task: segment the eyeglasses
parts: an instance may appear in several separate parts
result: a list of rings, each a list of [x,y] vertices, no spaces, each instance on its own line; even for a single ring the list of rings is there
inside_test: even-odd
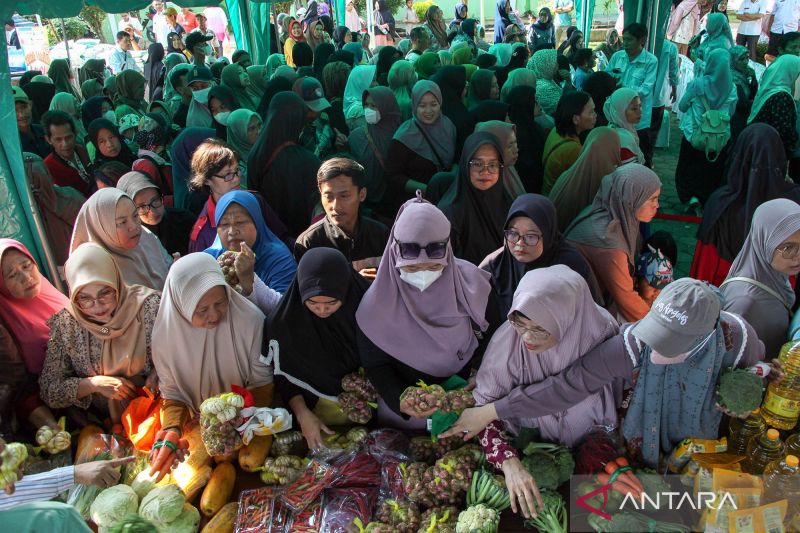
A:
[[[96,298],[81,295],[76,300],[76,304],[83,310],[88,310],[93,308],[97,304],[105,305],[111,303],[116,296],[116,290],[110,288],[106,288],[99,292]]]
[[[497,161],[493,161],[486,163],[476,160],[470,160],[469,163],[470,168],[479,172],[482,172],[486,170],[493,174],[498,172],[504,166]]]
[[[395,239],[399,249],[401,258],[404,259],[417,259],[424,248],[427,258],[432,259],[441,259],[445,257],[447,250],[447,245],[450,239],[439,242],[432,242],[423,247],[417,243],[409,242],[401,242]]]
[[[152,210],[157,209],[163,206],[163,198],[160,196],[158,196],[149,203],[138,205],[136,207],[137,212],[141,215],[145,215]]]
[[[520,337],[524,337],[525,335],[529,335],[537,340],[545,340],[549,338],[551,334],[545,330],[540,328],[536,329],[530,329],[525,327],[513,320],[509,319],[509,321],[514,329],[516,330]]]
[[[213,178],[214,177],[221,179],[224,179],[225,182],[230,182],[240,177],[240,173],[238,169],[236,171],[229,173],[225,175],[221,175],[213,174]]]
[[[796,243],[788,243],[778,247],[776,251],[785,259],[795,259],[800,253],[800,245]]]
[[[504,236],[507,242],[511,244],[516,244],[521,238],[526,246],[536,246],[541,239],[541,235],[535,234],[528,234],[522,235],[518,232],[514,230],[504,230]]]

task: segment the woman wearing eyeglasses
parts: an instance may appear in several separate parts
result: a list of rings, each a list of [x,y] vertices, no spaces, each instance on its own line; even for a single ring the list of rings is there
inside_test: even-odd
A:
[[[95,243],[85,243],[74,249],[65,266],[65,273],[70,290],[68,307],[54,315],[50,322],[50,336],[43,368],[39,381],[41,398],[52,408],[64,408],[74,406],[84,409],[95,408],[104,415],[110,415],[113,423],[119,423],[125,402],[138,396],[137,388],[144,385],[153,390],[158,388],[158,380],[152,363],[151,336],[160,303],[160,293],[142,285],[126,283],[113,255]]]
[[[481,262],[480,267],[490,273],[493,289],[499,308],[499,316],[506,317],[510,310],[514,294],[520,281],[527,272],[560,264],[568,266],[584,278],[596,300],[599,292],[596,279],[588,263],[576,248],[569,244],[558,229],[555,206],[548,198],[537,194],[525,194],[516,199],[509,210],[505,222],[503,236],[503,246],[490,254]]]
[[[503,173],[503,153],[499,142],[495,136],[487,132],[478,132],[470,135],[465,142],[460,161],[458,175],[438,205],[451,223],[451,243],[455,256],[477,265],[490,253],[495,249],[496,243],[502,240],[504,218],[512,202],[512,197],[505,189],[501,178]]]
[[[378,423],[402,427],[426,428],[425,419],[434,412],[419,412],[400,402],[400,396],[407,387],[414,386],[421,380],[428,384],[440,383],[457,374],[466,379],[477,365],[477,357],[488,340],[491,318],[487,319],[487,312],[495,309],[489,303],[491,291],[488,274],[468,262],[455,258],[450,241],[451,230],[449,221],[438,208],[421,199],[418,192],[418,198],[407,202],[402,206],[395,222],[375,279],[365,295],[356,313],[358,349],[362,366],[379,394]]]
[[[143,227],[133,200],[117,188],[106,188],[98,191],[87,200],[82,207],[75,222],[70,249],[70,255],[83,243],[92,242],[102,246],[114,259],[126,284],[141,285],[157,290],[162,290],[172,260],[155,235]]]
[[[169,255],[173,256],[177,253],[181,256],[188,254],[189,236],[191,232],[196,218],[187,210],[166,206],[161,190],[142,172],[132,171],[123,175],[117,183],[116,188],[120,189],[133,200],[135,207],[143,226],[152,232],[159,240]]]
[[[755,210],[748,235],[741,250],[735,258],[727,277],[720,287],[725,299],[725,310],[739,314],[751,324],[765,345],[768,356],[777,356],[781,345],[785,342],[796,294],[789,283],[789,277],[800,274],[800,206],[794,200],[776,199],[763,203]]]

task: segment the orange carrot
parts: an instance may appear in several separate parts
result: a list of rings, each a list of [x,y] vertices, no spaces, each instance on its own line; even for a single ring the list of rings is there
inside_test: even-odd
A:
[[[155,460],[151,466],[150,474],[158,473],[158,477],[156,478],[156,482],[160,482],[169,471],[176,454],[170,447],[163,445],[158,450],[155,456]],[[170,431],[164,435],[163,441],[166,442],[168,441],[174,443],[179,440],[177,433]]]
[[[633,496],[638,498],[640,495],[639,491],[634,487],[630,485],[622,478],[618,477],[611,485],[613,489],[622,494],[630,494]],[[599,473],[596,478],[599,484],[607,484],[610,482],[611,476],[606,473]]]
[[[609,460],[605,465],[604,469],[605,473],[610,475],[614,473],[619,467],[615,460]]]
[[[625,477],[626,481],[630,484],[636,487],[639,492],[644,492],[644,487],[640,480],[635,475],[632,470],[621,473],[620,475]],[[630,467],[630,466],[626,458],[620,457],[614,461],[621,467]]]

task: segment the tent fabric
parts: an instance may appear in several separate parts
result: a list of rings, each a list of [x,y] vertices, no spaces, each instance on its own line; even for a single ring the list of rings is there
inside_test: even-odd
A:
[[[275,38],[270,31],[270,15],[271,3],[267,1],[245,0],[227,0],[229,18],[237,48],[247,50],[250,54],[254,64],[264,64],[270,54],[270,40]]]
[[[22,0],[14,2],[14,10],[21,15],[29,15],[38,14],[44,18],[66,18],[78,16],[84,4],[97,6],[107,13],[119,13],[127,11],[140,10],[145,8],[152,3],[148,0],[59,0],[55,3],[51,0]],[[170,2],[182,7],[204,7],[221,3],[221,0],[170,0]]]

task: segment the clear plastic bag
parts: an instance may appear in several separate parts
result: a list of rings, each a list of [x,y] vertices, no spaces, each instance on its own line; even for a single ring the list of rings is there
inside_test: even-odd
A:
[[[201,437],[209,456],[229,455],[243,447],[243,442],[237,428],[242,422],[242,417],[238,416],[230,421],[214,423],[209,417],[201,416],[200,422],[201,430]]]
[[[293,533],[318,533],[320,529],[322,514],[322,497],[318,496],[315,500],[310,503],[301,511],[294,514],[287,525],[286,531]]]
[[[382,497],[393,499],[402,499],[406,497],[404,475],[404,471],[411,462],[408,458],[400,454],[392,453],[388,453],[383,456],[383,460],[381,466],[381,477],[380,492]]]
[[[330,486],[337,477],[336,469],[330,465],[318,459],[313,459],[308,465],[304,471],[297,480],[285,487],[285,491],[281,496],[282,501],[295,513],[300,513],[308,506],[319,498],[324,489]]]
[[[270,531],[276,511],[280,511],[280,505],[278,497],[282,489],[278,487],[266,487],[252,490],[244,491],[240,494],[238,511],[234,529],[235,533],[264,533]],[[282,529],[272,529],[272,531],[282,531]]]
[[[373,487],[361,487],[357,488],[339,488],[325,490],[322,507],[322,519],[320,533],[349,533],[358,529],[354,522],[357,518],[363,526],[370,521],[378,494],[378,489]]]
[[[328,462],[337,470],[337,478],[332,485],[334,487],[352,487],[379,486],[381,482],[381,462],[372,454],[362,449],[360,450],[349,450],[339,453]]]

